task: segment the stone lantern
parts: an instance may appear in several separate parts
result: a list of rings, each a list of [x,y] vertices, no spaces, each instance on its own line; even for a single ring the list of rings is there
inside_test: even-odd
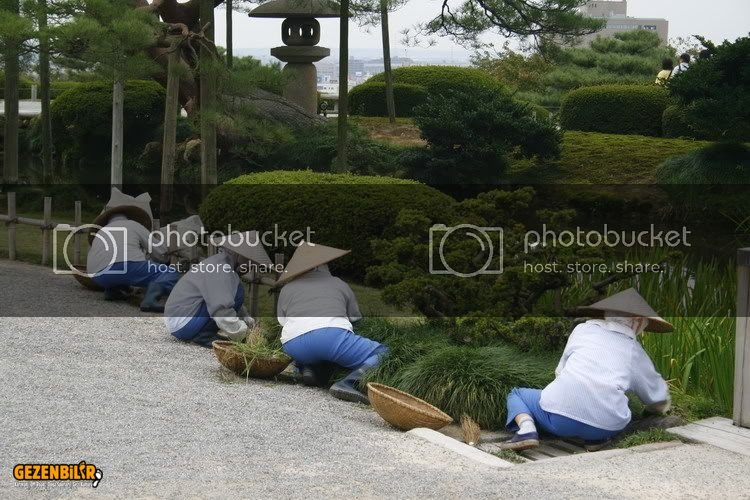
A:
[[[271,55],[286,63],[283,69],[285,80],[283,92],[284,97],[298,104],[310,113],[317,114],[318,108],[317,85],[317,72],[314,63],[330,55],[330,49],[316,45],[320,40],[320,25],[316,18],[339,18],[338,4],[325,0],[272,0],[258,6],[249,13],[249,17],[268,18],[284,18],[282,25],[282,41],[285,45],[272,48]]]

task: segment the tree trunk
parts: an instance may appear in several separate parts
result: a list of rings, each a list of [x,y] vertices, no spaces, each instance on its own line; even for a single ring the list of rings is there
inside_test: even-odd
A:
[[[232,0],[225,0],[226,8],[226,63],[228,68],[232,70],[233,64],[233,22],[232,18],[233,10]]]
[[[52,141],[50,107],[51,96],[50,91],[50,52],[49,39],[47,31],[48,21],[47,4],[47,0],[38,0],[39,12],[38,26],[40,31],[39,42],[39,66],[41,113],[40,119],[42,132],[41,145],[42,150],[43,182],[48,183],[53,173],[52,152]]]
[[[395,102],[394,97],[393,80],[391,64],[388,12],[388,0],[381,0],[380,6],[381,10],[381,25],[382,35],[383,55],[384,69],[385,85],[386,103],[389,121],[393,125],[396,121]]]
[[[349,8],[349,0],[341,0],[340,5],[340,35],[339,74],[339,103],[337,149],[336,171],[340,172],[344,172],[348,170],[347,160],[348,138],[348,59],[349,55],[348,38]]]
[[[215,119],[211,116],[216,110],[216,81],[213,54],[203,43],[200,49],[200,99],[201,163],[201,182],[203,186],[217,185],[217,155],[216,128]],[[204,35],[210,40],[214,41],[214,0],[201,0],[201,24],[205,29]]]
[[[7,47],[5,52],[4,113],[5,120],[4,137],[4,179],[6,183],[15,184],[18,180],[19,160],[18,156],[19,136],[19,121],[18,114],[19,98],[18,91],[20,70],[17,40],[5,39]],[[17,0],[7,1],[8,9],[12,15],[19,15],[19,4]]]
[[[111,155],[111,186],[122,190],[123,178],[123,158],[124,112],[124,91],[122,79],[116,78],[113,87],[112,116],[112,132]]]
[[[160,211],[159,216],[163,221],[166,214],[172,210],[176,147],[176,139],[177,119],[179,111],[179,81],[178,68],[180,55],[176,41],[173,45],[173,52],[169,54],[168,77],[166,96],[163,141],[162,156]]]

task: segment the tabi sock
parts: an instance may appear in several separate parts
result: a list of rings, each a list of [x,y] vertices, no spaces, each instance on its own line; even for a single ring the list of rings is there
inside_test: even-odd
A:
[[[534,421],[530,418],[525,418],[519,423],[519,427],[518,434],[536,433],[537,431]]]

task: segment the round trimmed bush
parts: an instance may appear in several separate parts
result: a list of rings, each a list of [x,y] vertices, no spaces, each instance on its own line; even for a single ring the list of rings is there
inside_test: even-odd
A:
[[[695,133],[689,126],[685,110],[684,108],[678,105],[671,105],[666,108],[662,117],[662,132],[664,137],[673,138],[677,138],[684,137],[691,138],[695,137]]]
[[[395,88],[399,85],[409,85],[422,87],[428,95],[436,95],[443,94],[449,91],[471,94],[481,90],[488,89],[500,92],[505,92],[505,87],[486,72],[475,68],[469,68],[449,66],[430,65],[432,66],[414,66],[397,68],[393,70],[394,91],[396,102],[396,114],[401,117],[412,116],[414,106],[410,104],[399,103]],[[379,94],[373,91],[365,93],[367,102],[363,104],[364,96],[358,98],[358,105],[368,109],[378,109],[381,105],[385,110],[385,93]],[[352,89],[352,93],[359,93],[358,87],[369,85],[375,83],[382,83],[384,89],[385,76],[383,72],[375,75],[359,86]],[[357,108],[353,105],[352,110],[356,113]]]
[[[344,274],[356,278],[363,277],[367,267],[374,263],[369,240],[387,235],[400,210],[408,208],[433,214],[437,221],[446,216],[456,203],[452,198],[433,188],[415,181],[387,177],[324,173],[309,171],[271,171],[240,176],[214,189],[200,206],[200,215],[209,231],[234,231],[256,230],[289,236],[291,231],[310,232],[310,241],[352,250],[351,254],[337,261],[333,266]],[[282,251],[289,257],[294,250],[283,237],[269,245],[268,251]]]
[[[669,103],[667,91],[663,87],[657,86],[625,85],[600,85],[602,86],[585,87],[571,91],[563,100],[560,111],[560,122],[563,129],[618,134],[636,134],[650,136],[660,136],[662,131],[662,116]]]
[[[351,113],[355,115],[368,116],[387,116],[385,82],[373,82],[369,81],[353,88],[349,95]],[[405,117],[412,116],[413,108],[425,102],[427,97],[427,92],[424,86],[399,83],[394,85],[394,97],[395,105],[398,116]]]

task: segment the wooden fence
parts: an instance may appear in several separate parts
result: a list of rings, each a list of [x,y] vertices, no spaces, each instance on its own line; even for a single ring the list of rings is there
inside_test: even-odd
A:
[[[740,426],[750,428],[750,288],[750,247],[738,250],[738,284],[737,307],[735,374],[734,387],[734,424]]]
[[[69,223],[52,220],[52,197],[45,197],[43,207],[43,219],[36,219],[17,215],[16,192],[7,192],[7,214],[0,214],[0,222],[6,222],[8,238],[8,260],[16,260],[18,255],[17,230],[17,225],[27,225],[38,228],[42,231],[41,254],[41,265],[50,265],[53,249],[52,238],[54,230],[59,226],[71,227]],[[240,277],[248,288],[249,306],[249,312],[252,317],[256,318],[259,310],[259,299],[260,285],[272,286],[276,281],[271,278],[252,271]],[[85,232],[74,232],[72,265],[81,266],[85,264],[85,256],[82,249]],[[74,217],[73,228],[81,227],[82,223],[82,206],[81,201],[74,201]],[[278,252],[275,256],[275,264],[283,266],[284,262],[284,254]],[[278,301],[278,290],[273,290],[274,299],[273,303],[275,312]],[[208,248],[208,255],[216,254],[216,247],[209,243]],[[160,219],[154,219],[153,230],[158,230],[160,226]]]

